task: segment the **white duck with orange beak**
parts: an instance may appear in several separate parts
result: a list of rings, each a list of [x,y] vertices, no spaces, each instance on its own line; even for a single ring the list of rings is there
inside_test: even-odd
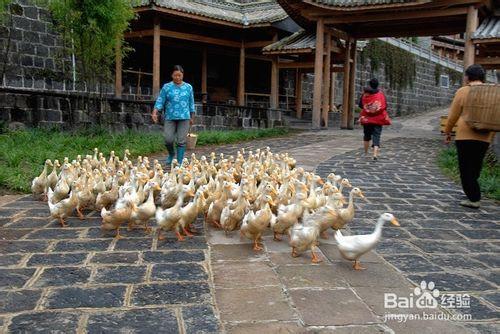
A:
[[[364,254],[375,248],[381,237],[383,224],[389,222],[396,226],[400,226],[395,217],[389,213],[383,213],[378,220],[374,232],[370,234],[363,235],[343,236],[339,229],[335,234],[335,240],[337,241],[340,254],[346,259],[354,261],[353,269],[357,270],[361,270],[366,269],[360,266],[359,258]]]

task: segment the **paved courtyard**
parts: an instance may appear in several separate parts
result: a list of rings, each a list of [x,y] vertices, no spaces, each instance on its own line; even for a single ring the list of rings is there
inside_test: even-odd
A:
[[[350,131],[335,130],[301,134],[290,138],[271,139],[215,148],[218,153],[234,154],[242,146],[248,149],[270,146],[273,151],[287,151],[298,160],[298,165],[324,176],[333,171],[349,178],[352,184],[363,189],[368,200],[357,200],[355,220],[349,224],[348,232],[356,234],[372,231],[379,212],[393,212],[402,227],[386,226],[378,248],[361,259],[365,271],[353,271],[350,263],[340,257],[331,232],[329,239],[320,239],[321,264],[311,265],[309,253],[293,259],[286,241],[276,242],[269,233],[264,238],[265,251],[255,254],[248,242],[240,240],[238,232],[226,237],[223,232],[197,224],[199,235],[182,243],[170,239],[159,241],[139,230],[122,233],[127,238],[117,241],[110,235],[101,235],[99,214],[93,212],[87,220],[70,219],[67,229],[48,221],[46,203],[33,201],[30,196],[4,197],[0,202],[0,332],[20,332],[101,333],[106,332],[219,333],[382,333],[500,333],[499,255],[500,251],[500,206],[486,199],[481,210],[475,211],[461,208],[456,204],[462,195],[460,187],[441,174],[435,163],[436,154],[442,145],[434,126],[437,113],[401,121],[383,135],[381,158],[376,163],[361,153],[360,130]],[[433,310],[450,316],[457,312],[470,313],[473,319],[464,321],[431,320],[385,321],[387,313],[424,315],[417,307],[384,309],[384,292],[408,297],[422,280],[432,281],[442,294],[470,294],[470,308]],[[206,153],[213,148],[200,148],[197,153]]]

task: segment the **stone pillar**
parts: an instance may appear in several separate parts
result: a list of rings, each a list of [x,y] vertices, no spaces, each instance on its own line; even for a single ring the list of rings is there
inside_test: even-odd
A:
[[[316,35],[315,61],[314,68],[314,78],[313,99],[312,122],[312,129],[320,129],[321,112],[322,102],[321,104],[322,92],[322,85],[323,65],[324,23],[322,18],[319,18],[317,22]]]

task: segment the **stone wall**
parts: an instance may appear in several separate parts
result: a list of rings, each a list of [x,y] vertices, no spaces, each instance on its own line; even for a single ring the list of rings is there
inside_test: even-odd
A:
[[[155,131],[161,128],[151,121],[151,113],[154,101],[136,101],[112,98],[89,100],[88,95],[73,93],[61,93],[20,89],[0,89],[0,122],[13,127],[57,127],[63,129],[73,129],[89,127],[100,125],[115,131],[121,131],[129,129],[143,131]],[[193,129],[197,131],[208,130],[250,129],[279,127],[284,125],[279,111],[263,109],[215,105],[204,106],[197,104],[196,118]]]
[[[28,0],[14,0],[11,6],[11,16],[7,21],[7,27],[0,26],[0,55],[1,67],[7,58],[7,66],[3,84],[12,87],[21,87],[31,89],[64,90],[72,84],[67,78],[71,76],[69,72],[64,76],[62,68],[71,69],[71,58],[62,54],[63,50],[61,38],[54,32],[49,12],[44,8],[34,5],[34,1]],[[12,22],[8,30],[9,22]]]

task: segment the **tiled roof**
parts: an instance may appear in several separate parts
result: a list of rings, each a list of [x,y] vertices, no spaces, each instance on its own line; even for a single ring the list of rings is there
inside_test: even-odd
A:
[[[368,6],[393,5],[400,4],[398,5],[405,4],[412,4],[425,2],[429,2],[431,1],[413,0],[312,0],[311,2],[317,3],[317,4],[329,6],[334,7],[355,7]]]
[[[472,38],[476,40],[491,39],[496,38],[500,38],[500,17],[494,16],[485,19],[477,29],[474,34]]]
[[[288,16],[284,10],[273,0],[242,1],[230,0],[141,0],[136,7],[155,5],[159,7],[175,10],[177,11],[230,22],[245,25],[267,24],[283,20]]]
[[[300,30],[295,33],[282,39],[263,48],[263,53],[301,53],[314,52],[316,44],[316,36],[314,32],[308,32],[304,30]],[[357,41],[357,49],[362,50],[366,45],[366,41]],[[345,41],[340,40],[341,45],[345,45]]]
[[[304,30],[299,30],[293,34],[263,48],[263,53],[276,52],[312,52],[315,48],[316,38],[315,33],[309,33]]]

